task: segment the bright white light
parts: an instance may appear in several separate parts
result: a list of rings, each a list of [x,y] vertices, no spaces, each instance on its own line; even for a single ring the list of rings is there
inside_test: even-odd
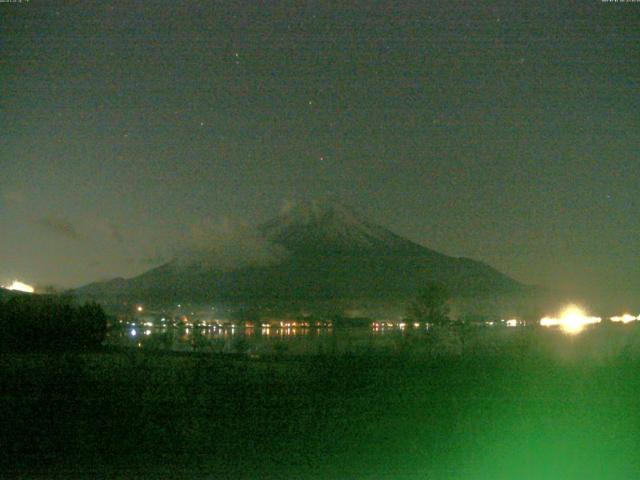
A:
[[[130,332],[130,335],[133,337],[135,337],[137,334],[136,330],[134,329],[133,328]]]
[[[626,313],[621,316],[614,316],[609,319],[613,322],[624,323],[624,324],[632,322],[640,319],[640,316],[636,317]]]
[[[148,336],[149,335],[151,334],[151,330],[148,329],[144,331],[144,335]]]
[[[503,320],[506,324],[507,327],[517,327],[518,325],[518,320],[516,319],[510,319],[505,321]]]
[[[34,293],[34,287],[24,283],[17,280],[14,280],[12,284],[8,286],[2,286],[8,290],[25,292],[30,293]]]
[[[136,309],[138,312],[142,312],[143,311],[143,307],[141,306],[137,306]]]
[[[559,318],[549,317],[545,317],[540,320],[540,325],[547,327],[558,326],[564,330],[567,334],[576,334],[581,332],[586,325],[600,323],[602,318],[598,317],[593,317],[587,316],[585,312],[580,308],[574,305],[569,305],[562,313]]]
[[[558,326],[561,324],[561,320],[557,318],[545,317],[543,317],[540,321],[540,325],[546,327]]]

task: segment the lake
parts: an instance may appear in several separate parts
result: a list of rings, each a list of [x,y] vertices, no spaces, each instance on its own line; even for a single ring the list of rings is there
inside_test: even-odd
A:
[[[578,335],[568,335],[560,329],[536,327],[473,327],[463,332],[456,328],[430,331],[423,327],[415,328],[401,328],[397,325],[350,327],[290,327],[250,328],[239,325],[173,326],[146,325],[140,321],[116,325],[107,335],[106,346],[127,347],[148,351],[165,351],[242,354],[253,356],[285,355],[290,356],[328,354],[376,354],[389,355],[410,353],[421,356],[460,354],[464,351],[479,354],[492,354],[506,348],[527,348],[562,359],[570,359],[587,356],[599,361],[622,353],[640,358],[640,325],[600,325],[587,328]]]
[[[153,350],[192,351],[219,353],[247,353],[257,355],[285,354],[294,355],[333,353],[360,353],[364,352],[393,353],[403,341],[408,333],[399,327],[378,328],[368,327],[335,328],[329,327],[317,327],[250,328],[242,326],[208,326],[204,327],[164,326],[147,325],[137,323],[120,325],[110,331],[106,341],[107,345]],[[426,329],[416,329],[412,335],[426,335]]]

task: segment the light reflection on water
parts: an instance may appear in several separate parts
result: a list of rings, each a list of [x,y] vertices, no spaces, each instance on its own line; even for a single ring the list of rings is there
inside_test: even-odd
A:
[[[137,322],[123,322],[108,333],[106,345],[146,350],[215,353],[240,353],[252,356],[338,354],[394,354],[398,353],[432,357],[469,352],[492,355],[501,352],[503,348],[528,349],[544,355],[548,354],[563,360],[572,361],[587,356],[598,361],[622,353],[640,358],[640,324],[633,322],[628,325],[613,322],[584,328],[582,333],[569,336],[562,330],[534,325],[511,328],[495,326],[478,327],[465,330],[456,328],[428,329],[424,326],[417,328],[412,325],[402,328],[398,325],[377,323],[367,326],[344,326],[334,327],[257,325],[253,327],[226,324],[204,325],[153,325]]]
[[[217,353],[290,354],[296,355],[303,354],[329,353],[380,350],[391,348],[398,339],[402,338],[404,332],[400,329],[342,328],[335,330],[330,327],[244,327],[240,326],[230,327],[183,327],[161,326],[146,327],[142,332],[138,327],[128,325],[112,331],[107,335],[107,345],[127,346],[153,350],[196,351]]]

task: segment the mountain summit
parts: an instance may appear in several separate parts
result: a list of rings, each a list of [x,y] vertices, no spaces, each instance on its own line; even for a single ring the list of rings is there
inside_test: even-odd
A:
[[[388,230],[369,222],[351,208],[335,202],[313,200],[301,202],[285,209],[279,216],[264,224],[259,228],[266,239],[296,253],[307,252],[365,252],[406,249],[413,249],[419,246],[394,234]]]
[[[232,246],[214,246],[218,256],[199,263],[197,254],[191,257],[197,261],[181,262],[175,260],[133,278],[93,284],[78,289],[77,293],[100,298],[113,297],[143,300],[235,301],[243,302],[261,300],[296,301],[376,299],[403,300],[413,296],[427,282],[434,281],[446,284],[455,295],[507,294],[522,290],[522,285],[484,263],[465,258],[450,257],[403,238],[384,228],[368,221],[352,209],[335,202],[306,201],[289,207],[272,220],[263,224],[252,234],[251,245],[265,252],[278,252],[259,262],[241,262],[231,269],[228,263],[217,264],[215,260],[220,254],[233,257]]]

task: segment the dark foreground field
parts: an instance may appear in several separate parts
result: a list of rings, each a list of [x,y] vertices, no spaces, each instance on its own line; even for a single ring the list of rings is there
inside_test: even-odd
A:
[[[1,471],[5,478],[306,478],[562,479],[631,479],[640,476],[640,360],[624,351],[594,360],[591,355],[560,356],[534,348],[525,340],[493,353],[454,355],[426,359],[410,355],[249,359],[240,357],[116,351],[68,355],[4,355],[0,357]],[[567,338],[567,349],[591,348],[588,343],[577,345]]]

